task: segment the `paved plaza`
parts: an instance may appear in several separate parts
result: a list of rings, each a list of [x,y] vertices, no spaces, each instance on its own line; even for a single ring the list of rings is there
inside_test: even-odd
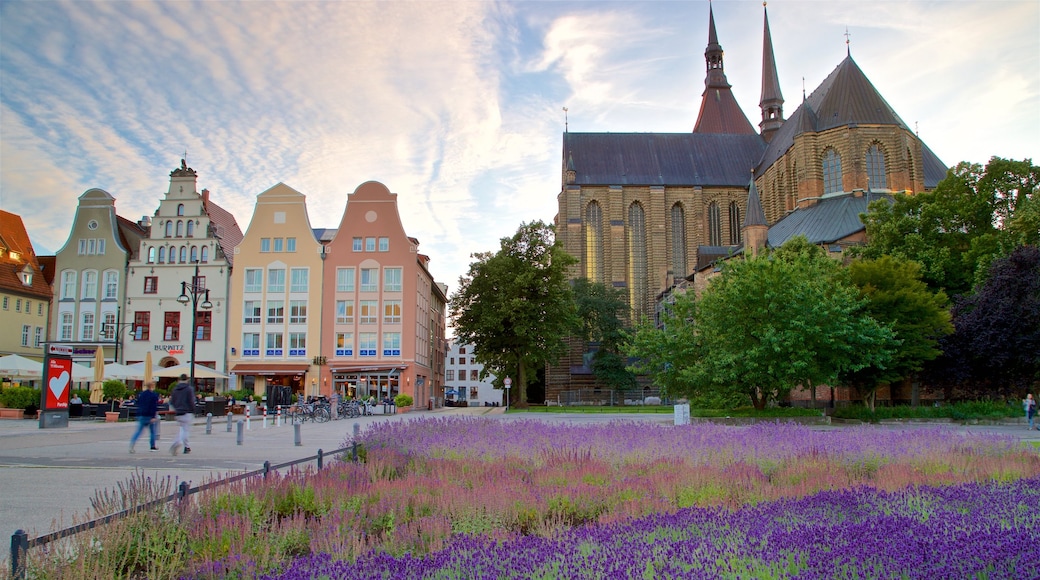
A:
[[[177,428],[173,422],[163,422],[157,452],[148,452],[147,431],[137,443],[136,454],[128,454],[128,442],[137,424],[131,422],[115,423],[72,421],[67,428],[40,430],[36,421],[0,421],[0,531],[5,538],[22,528],[33,537],[83,521],[90,507],[90,500],[98,491],[111,490],[139,470],[146,476],[158,478],[169,477],[195,485],[216,477],[261,469],[265,461],[278,464],[316,455],[318,449],[328,452],[348,445],[356,423],[361,430],[376,422],[459,415],[484,416],[504,420],[562,421],[576,423],[598,423],[622,420],[636,420],[668,425],[674,420],[671,414],[579,414],[559,413],[503,414],[503,408],[447,408],[399,415],[378,415],[301,425],[301,446],[295,446],[294,428],[290,425],[262,427],[259,419],[251,419],[251,429],[244,431],[243,445],[237,445],[237,427],[227,432],[227,421],[221,417],[214,418],[211,434],[207,436],[204,419],[197,420],[191,434],[192,454],[171,456],[168,449]],[[984,432],[1000,433],[1026,441],[1040,441],[1040,431],[1027,431],[1023,420],[997,425],[947,425],[955,433]],[[932,426],[929,422],[882,426],[906,431]],[[849,426],[821,425],[812,429],[841,429]]]

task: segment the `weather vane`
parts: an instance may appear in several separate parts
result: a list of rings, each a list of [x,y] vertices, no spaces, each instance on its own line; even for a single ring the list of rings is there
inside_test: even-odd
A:
[[[568,120],[568,107],[563,107],[563,111],[565,114],[565,132],[568,132],[569,121]]]

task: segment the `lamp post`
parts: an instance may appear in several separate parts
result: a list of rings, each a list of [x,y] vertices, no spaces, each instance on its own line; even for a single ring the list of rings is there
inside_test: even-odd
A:
[[[200,280],[199,271],[199,264],[196,260],[194,276],[190,284],[182,280],[182,293],[176,300],[183,305],[192,304],[192,312],[190,364],[190,384],[194,390],[195,386],[195,367],[198,308],[208,310],[212,308],[212,304],[209,299],[209,292],[204,283]],[[199,304],[200,297],[204,300]]]
[[[120,363],[119,354],[120,346],[122,341],[121,336],[121,331],[126,328],[130,328],[134,327],[134,322],[120,322],[121,314],[121,308],[117,307],[116,322],[112,323],[102,323],[101,330],[102,336],[108,336],[110,332],[114,346],[114,362]]]

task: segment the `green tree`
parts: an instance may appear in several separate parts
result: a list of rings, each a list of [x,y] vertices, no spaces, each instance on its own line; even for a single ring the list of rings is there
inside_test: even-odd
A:
[[[615,390],[633,388],[636,384],[635,375],[627,369],[623,353],[626,336],[622,320],[629,309],[623,292],[600,283],[593,283],[584,277],[573,281],[572,287],[579,324],[578,336],[587,344],[591,343],[595,348],[592,354],[591,367],[594,374],[600,382]]]
[[[484,365],[484,373],[496,374],[499,385],[507,374],[517,373],[509,396],[521,405],[527,402],[526,388],[537,366],[556,361],[566,350],[565,339],[577,326],[575,305],[566,275],[569,267],[577,262],[555,239],[553,227],[537,220],[522,225],[511,238],[503,238],[498,252],[475,253],[467,275],[459,278],[459,288],[450,298],[451,317],[456,336],[460,341],[473,345],[478,361]]]
[[[939,339],[953,331],[947,306],[948,299],[943,291],[933,292],[921,279],[921,266],[915,262],[884,256],[876,260],[855,260],[848,268],[851,281],[859,290],[861,297],[866,300],[866,312],[875,320],[890,327],[901,344],[893,353],[891,360],[885,365],[870,365],[858,370],[841,373],[841,383],[857,387],[869,407],[873,411],[877,387],[881,384],[897,382],[921,370],[926,362],[940,356]]]
[[[637,326],[626,342],[626,353],[636,361],[629,369],[647,377],[666,395],[675,398],[683,397],[695,399],[707,396],[711,391],[698,376],[699,365],[704,357],[702,344],[694,323],[697,304],[692,291],[673,294],[672,301],[660,314],[660,328],[651,320],[646,320]]]

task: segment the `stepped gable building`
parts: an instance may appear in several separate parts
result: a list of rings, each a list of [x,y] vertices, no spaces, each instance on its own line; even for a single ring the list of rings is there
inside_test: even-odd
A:
[[[188,363],[191,358],[191,345],[194,334],[197,364],[227,374],[227,318],[230,280],[232,273],[234,249],[244,237],[233,215],[213,201],[208,190],[197,191],[197,173],[181,159],[181,166],[171,171],[169,188],[152,218],[148,236],[141,240],[138,255],[129,262],[127,279],[126,320],[132,324],[125,348],[125,363],[130,364],[144,361],[146,353],[151,352],[153,364],[166,367]],[[192,303],[182,304],[176,299],[182,294],[182,282],[208,291],[209,309],[199,308],[193,329]],[[215,379],[197,379],[197,390],[212,391],[216,386]]]
[[[50,311],[51,289],[43,274],[38,260],[20,215],[0,210],[0,303],[0,327],[6,331],[0,334],[0,355],[17,354],[23,356],[40,357],[44,355],[42,344],[46,339],[46,332]]]
[[[757,132],[736,101],[725,73],[723,51],[709,4],[705,87],[693,133],[564,133],[556,234],[566,250],[580,260],[570,274],[627,291],[632,323],[653,314],[657,296],[718,259],[742,252],[752,232],[757,246],[778,245],[797,234],[834,251],[862,241],[863,226],[858,217],[872,198],[898,191],[913,193],[932,189],[946,175],[946,167],[891,108],[848,53],[827,78],[785,119],[767,12],[764,16],[760,114]],[[547,370],[546,396],[553,399],[559,391],[596,386],[590,370],[581,363],[588,346],[574,341],[569,354]]]
[[[73,357],[91,365],[97,348],[103,348],[106,361],[119,362],[125,333],[118,332],[124,317],[123,305],[126,297],[126,280],[128,264],[137,258],[141,242],[149,233],[149,217],[135,223],[116,214],[115,197],[103,190],[92,187],[80,196],[68,239],[54,257],[53,314],[50,331],[51,341],[73,344]]]
[[[283,393],[307,396],[319,395],[322,316],[321,301],[324,249],[311,226],[306,205],[306,196],[283,183],[279,183],[257,196],[253,216],[242,240],[234,249],[235,264],[231,279],[231,297],[228,310],[228,358],[232,379],[229,389],[245,389],[276,404],[288,403]]]

